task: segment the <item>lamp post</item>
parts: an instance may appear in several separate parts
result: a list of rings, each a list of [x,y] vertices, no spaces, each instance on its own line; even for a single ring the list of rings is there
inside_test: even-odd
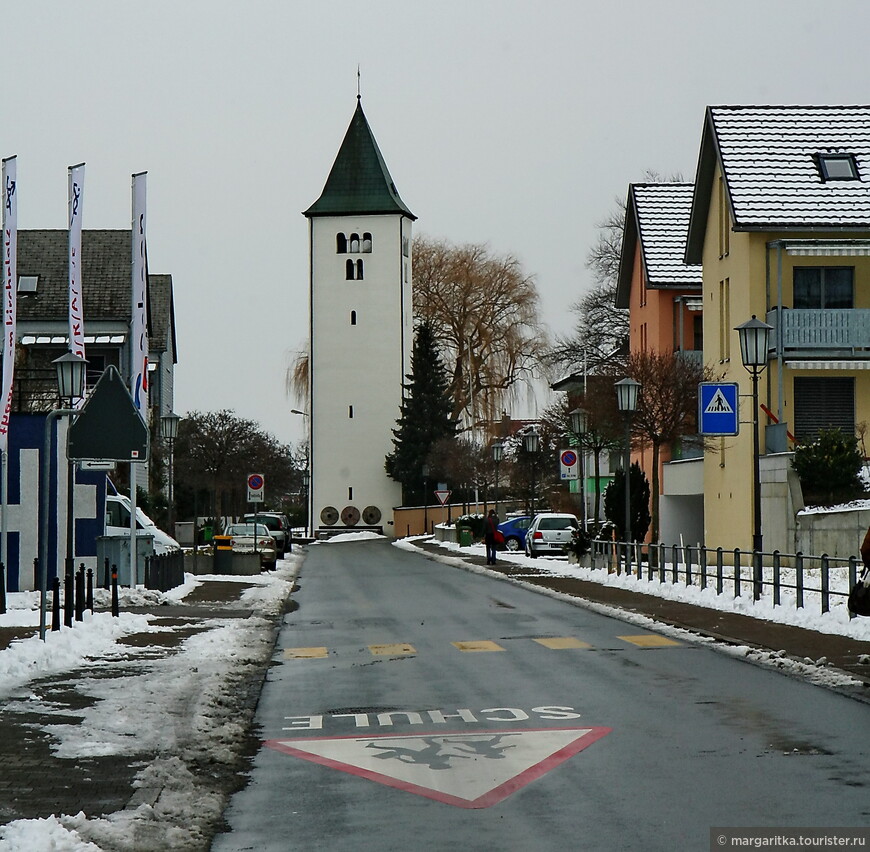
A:
[[[615,384],[617,396],[618,409],[623,413],[625,424],[625,512],[624,529],[626,544],[629,548],[632,540],[631,519],[630,484],[631,446],[631,418],[637,407],[638,396],[641,384],[630,378],[625,378]]]
[[[583,446],[583,438],[587,431],[588,425],[588,415],[582,408],[576,408],[569,412],[570,426],[577,442],[580,463],[581,520],[584,532],[587,528],[586,488],[585,457]]]
[[[308,538],[309,524],[309,516],[308,499],[310,484],[310,473],[307,465],[302,474],[304,499],[305,503],[305,527],[304,531],[306,540]]]
[[[761,569],[762,534],[760,472],[760,448],[758,422],[758,377],[767,365],[770,333],[774,330],[770,325],[757,319],[756,315],[752,315],[751,319],[736,327],[739,336],[742,364],[751,375],[753,409],[752,420],[753,442],[753,536],[754,566],[754,596],[756,600],[760,599],[762,578]]]
[[[421,473],[423,480],[424,521],[424,534],[429,535],[428,514],[428,503],[429,481],[429,467],[427,464],[423,464],[421,468]]]
[[[305,533],[307,538],[310,524],[313,533],[313,525],[311,521],[313,514],[312,496],[311,491],[312,468],[313,464],[311,442],[311,421],[310,414],[305,411],[297,409],[291,409],[289,413],[305,418],[307,422],[306,429],[307,448],[306,457],[307,461],[305,473],[305,484],[306,518]]]
[[[161,416],[161,432],[168,445],[168,486],[167,490],[168,512],[168,524],[170,534],[175,538],[174,523],[174,443],[178,434],[179,422],[181,418],[173,412]]]
[[[495,468],[495,476],[494,499],[496,516],[498,517],[498,497],[499,475],[499,465],[503,459],[504,451],[504,442],[500,439],[496,439],[491,446],[491,453]]]
[[[534,425],[527,429],[523,436],[523,446],[530,459],[531,487],[530,500],[530,516],[534,518],[535,486],[535,459],[540,447],[540,437]]]
[[[74,400],[83,397],[87,363],[85,359],[72,353],[67,353],[54,361],[60,398],[69,400],[69,408],[54,409],[46,416],[43,449],[40,459],[40,538],[39,561],[40,603],[40,638],[45,640],[48,556],[48,534],[50,463],[52,422],[66,414],[71,420],[78,413],[73,407]],[[74,471],[70,470],[71,475],[68,486],[67,539],[67,551],[66,564],[67,568],[72,564],[74,557],[72,552],[73,542],[73,505]]]

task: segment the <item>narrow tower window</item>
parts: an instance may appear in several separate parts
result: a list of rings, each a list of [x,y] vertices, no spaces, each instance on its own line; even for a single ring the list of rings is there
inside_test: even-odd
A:
[[[354,264],[352,260],[348,259],[346,262],[346,280],[354,280]]]
[[[371,233],[367,232],[363,234],[362,249],[363,253],[370,253],[372,250],[372,237]]]
[[[352,487],[348,487],[348,501],[353,500],[353,487],[351,486]]]
[[[348,413],[349,419],[353,419],[354,415],[354,412],[353,405],[349,405],[348,408]]]
[[[363,280],[363,263],[362,259],[356,260],[356,280]]]
[[[350,313],[350,324],[352,325],[356,325],[357,323],[357,313],[354,309]]]
[[[338,233],[336,236],[336,252],[340,254],[347,253],[347,241],[346,236],[342,233]]]
[[[359,235],[353,232],[350,236],[350,253],[360,253],[360,242]]]

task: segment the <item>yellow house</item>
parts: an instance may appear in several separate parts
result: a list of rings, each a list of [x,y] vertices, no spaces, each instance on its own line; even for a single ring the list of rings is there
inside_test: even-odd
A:
[[[706,109],[685,256],[686,263],[702,263],[704,360],[725,378],[740,385],[740,435],[713,439],[704,456],[705,545],[711,547],[750,549],[753,541],[753,418],[750,374],[742,365],[736,327],[755,316],[773,326],[767,364],[759,379],[759,414],[762,550],[795,552],[795,512],[802,508],[802,496],[790,461],[794,443],[812,441],[820,429],[837,427],[854,434],[857,424],[870,420],[870,106],[713,106]]]

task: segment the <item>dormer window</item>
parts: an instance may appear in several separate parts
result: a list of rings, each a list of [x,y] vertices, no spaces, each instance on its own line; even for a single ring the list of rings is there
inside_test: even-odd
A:
[[[817,160],[819,169],[823,181],[858,180],[859,176],[856,161],[854,155],[850,153],[818,153]]]
[[[23,275],[18,277],[18,283],[17,290],[18,294],[34,294],[37,292],[38,276],[25,276]]]

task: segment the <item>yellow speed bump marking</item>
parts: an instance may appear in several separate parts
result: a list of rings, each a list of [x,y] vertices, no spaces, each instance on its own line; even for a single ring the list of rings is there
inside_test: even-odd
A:
[[[680,646],[681,643],[671,639],[662,636],[650,634],[645,635],[625,636],[619,636],[618,638],[643,648],[650,648],[674,646]]]
[[[376,644],[367,646],[372,655],[412,655],[416,654],[416,650],[412,645],[405,643],[396,643],[392,644]]]
[[[588,649],[592,647],[589,643],[584,642],[572,637],[554,637],[552,638],[536,638],[534,641],[550,649],[556,650],[577,648]]]
[[[453,642],[452,644],[461,651],[472,652],[480,652],[503,651],[506,650],[495,642],[488,640],[481,640],[479,641],[473,641]]]
[[[284,659],[307,659],[324,658],[328,657],[328,649],[325,647],[304,647],[300,648],[290,648],[284,649]]]

